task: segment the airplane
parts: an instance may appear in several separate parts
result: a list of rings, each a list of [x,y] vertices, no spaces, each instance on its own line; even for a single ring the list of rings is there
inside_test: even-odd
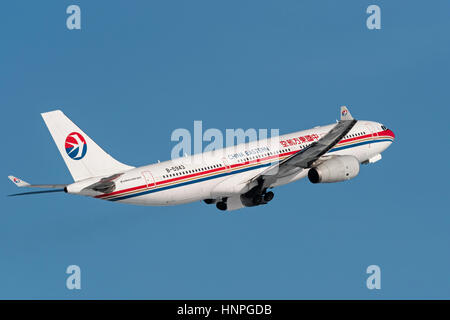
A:
[[[198,201],[216,205],[219,210],[228,211],[268,204],[274,197],[273,188],[307,177],[311,183],[329,183],[346,181],[358,175],[361,164],[375,163],[382,158],[381,153],[391,145],[395,137],[394,133],[380,122],[355,120],[346,106],[341,106],[341,118],[337,123],[275,137],[244,143],[229,147],[139,167],[130,166],[117,161],[106,152],[59,110],[47,112],[41,114],[59,151],[75,182],[67,184],[30,184],[23,180],[9,175],[10,180],[18,187],[29,187],[44,188],[48,190],[12,194],[11,196],[57,192],[62,192],[129,204],[155,206],[177,205]]]

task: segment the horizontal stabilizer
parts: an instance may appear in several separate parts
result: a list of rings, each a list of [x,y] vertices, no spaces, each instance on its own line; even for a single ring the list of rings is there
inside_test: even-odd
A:
[[[13,194],[7,195],[10,196],[14,196],[29,195],[34,194],[51,193],[60,192],[64,192],[64,189],[53,189],[51,190],[36,191],[26,192]]]
[[[17,186],[20,187],[34,187],[39,188],[58,189],[63,188],[67,186],[67,184],[39,184],[33,185],[25,181],[11,175],[7,177]]]
[[[30,184],[18,178],[11,175],[7,177],[17,186],[20,187],[29,187],[30,185]]]

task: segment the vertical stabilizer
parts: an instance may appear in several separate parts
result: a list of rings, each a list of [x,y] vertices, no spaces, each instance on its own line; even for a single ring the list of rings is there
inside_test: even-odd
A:
[[[135,168],[119,162],[113,158],[101,148],[86,134],[59,110],[55,110],[41,114],[54,140],[57,147],[69,170],[74,180],[77,181],[92,177],[112,174],[126,171]]]

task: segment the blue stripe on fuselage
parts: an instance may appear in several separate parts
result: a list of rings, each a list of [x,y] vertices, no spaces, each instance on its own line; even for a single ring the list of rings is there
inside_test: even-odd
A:
[[[270,166],[274,163],[266,163],[268,164],[263,164],[248,168],[240,169],[235,171],[229,172],[224,173],[208,177],[201,178],[196,180],[188,181],[177,184],[164,187],[147,190],[143,192],[128,195],[107,200],[115,201],[127,199],[133,197],[140,196],[152,193],[170,189],[184,186],[195,183],[203,182],[209,180],[223,177],[234,174],[242,173],[248,171],[266,167]]]
[[[124,200],[130,198],[144,195],[152,193],[170,189],[184,186],[209,180],[223,177],[235,174],[237,174],[252,170],[254,170],[270,166],[273,164],[279,162],[273,162],[271,163],[263,164],[252,167],[241,169],[235,171],[223,173],[190,181],[183,182],[181,183],[163,187],[159,188],[152,189],[137,193],[124,196],[120,196],[116,198],[106,199],[112,201],[117,201]],[[346,146],[335,148],[329,151],[329,153],[346,149],[360,146],[371,143],[384,142],[393,142],[388,139],[381,139],[383,140],[371,141],[367,141],[354,144]]]

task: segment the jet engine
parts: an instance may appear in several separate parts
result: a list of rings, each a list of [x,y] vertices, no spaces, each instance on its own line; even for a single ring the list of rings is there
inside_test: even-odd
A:
[[[324,183],[339,182],[351,179],[357,176],[359,172],[360,165],[359,160],[352,156],[336,156],[332,158],[323,162],[317,166],[312,168],[308,172],[308,176],[309,180],[313,183]]]

